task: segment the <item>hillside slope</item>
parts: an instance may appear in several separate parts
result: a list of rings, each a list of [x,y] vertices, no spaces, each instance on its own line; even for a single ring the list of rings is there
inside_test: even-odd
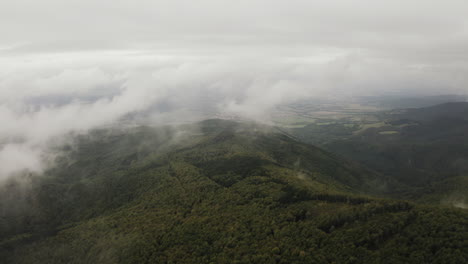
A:
[[[352,159],[365,165],[398,182],[407,188],[401,188],[397,195],[408,198],[426,200],[425,195],[429,195],[428,190],[440,193],[437,186],[449,186],[444,181],[452,181],[451,178],[464,177],[468,174],[468,102],[450,103],[426,108],[399,110],[382,113],[381,118],[385,121],[385,125],[371,128],[344,139],[334,141],[324,145],[325,149],[342,156]],[[445,188],[446,192],[445,196],[450,196],[453,190]],[[459,181],[463,184],[467,181]]]
[[[333,263],[463,263],[467,261],[468,214],[465,210],[420,206],[404,201],[373,198],[366,194],[377,193],[389,183],[383,181],[381,176],[361,166],[341,159],[320,149],[297,141],[271,128],[258,125],[216,120],[208,120],[197,125],[174,128],[137,128],[119,132],[100,131],[79,138],[76,143],[63,149],[68,154],[57,161],[58,165],[40,177],[31,177],[28,191],[21,184],[10,182],[1,192],[1,259],[8,263]],[[22,201],[15,210],[9,210],[9,201]]]

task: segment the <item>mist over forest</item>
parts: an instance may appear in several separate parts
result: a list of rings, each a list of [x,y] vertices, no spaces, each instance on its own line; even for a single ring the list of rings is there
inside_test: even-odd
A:
[[[468,3],[459,0],[435,1],[308,1],[304,0],[178,1],[111,1],[5,0],[0,2],[0,263],[102,263],[463,263],[467,261],[468,155]]]

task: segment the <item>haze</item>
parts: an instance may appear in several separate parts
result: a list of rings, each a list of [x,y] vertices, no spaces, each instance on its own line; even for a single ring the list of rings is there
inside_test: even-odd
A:
[[[239,116],[266,122],[270,111],[277,105],[307,98],[343,99],[366,95],[408,95],[467,94],[468,74],[468,3],[464,1],[367,1],[263,1],[257,0],[237,1],[39,1],[4,0],[0,4],[0,156],[0,178],[5,178],[24,169],[39,172],[45,167],[44,159],[53,141],[55,145],[71,133],[85,133],[91,129],[115,123],[131,115],[144,113],[152,123],[183,122],[202,118],[207,114],[219,113]]]

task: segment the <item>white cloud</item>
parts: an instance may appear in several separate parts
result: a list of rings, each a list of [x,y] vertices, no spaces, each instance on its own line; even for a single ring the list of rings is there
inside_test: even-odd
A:
[[[43,1],[7,0],[0,3],[0,119],[1,162],[27,152],[24,162],[9,162],[0,175],[23,169],[41,170],[33,160],[39,160],[51,141],[73,132],[82,132],[117,121],[128,114],[138,112],[152,113],[152,122],[166,122],[200,117],[204,111],[216,111],[264,120],[275,105],[301,98],[386,94],[391,93],[410,94],[467,93],[468,77],[468,31],[467,2],[458,0],[438,1],[425,0],[405,1],[361,0],[357,1],[255,0],[228,1],[218,0],[184,1],[161,0],[155,1],[74,1],[47,0]]]
[[[42,150],[34,148],[21,144],[8,144],[0,149],[0,181],[5,179],[9,176],[20,171],[25,169],[31,171],[41,171],[43,168],[43,161],[41,160]]]

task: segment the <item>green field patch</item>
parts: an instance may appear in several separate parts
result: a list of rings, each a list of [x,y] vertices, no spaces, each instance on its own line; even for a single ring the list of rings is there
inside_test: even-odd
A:
[[[357,134],[362,132],[370,128],[377,128],[387,125],[383,122],[376,122],[378,123],[362,124],[360,129],[354,132],[354,134]]]
[[[388,135],[395,134],[399,134],[399,132],[397,131],[382,131],[378,133],[381,135]]]

